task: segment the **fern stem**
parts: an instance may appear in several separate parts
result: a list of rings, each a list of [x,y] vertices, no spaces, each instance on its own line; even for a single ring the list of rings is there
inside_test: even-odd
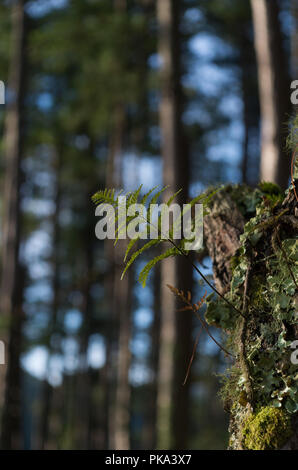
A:
[[[168,238],[167,239],[191,264],[192,266],[195,270],[202,278],[215,293],[221,298],[231,307],[240,315],[245,319],[245,315],[239,310],[217,290],[200,270],[190,259],[186,253],[172,240],[172,239]]]

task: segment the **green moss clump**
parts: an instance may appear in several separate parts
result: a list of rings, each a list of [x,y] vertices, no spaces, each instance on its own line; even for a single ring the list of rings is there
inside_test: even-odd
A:
[[[255,308],[260,309],[264,309],[266,306],[266,300],[264,294],[266,290],[266,286],[264,283],[264,279],[262,275],[253,275],[251,281],[251,303]]]
[[[246,449],[251,450],[262,450],[279,449],[290,437],[292,433],[290,417],[284,410],[268,406],[260,409],[258,413],[249,416],[246,420],[242,429],[243,443]]]
[[[283,198],[283,193],[280,187],[277,185],[273,183],[269,182],[261,182],[258,186],[258,187],[266,197],[268,199],[274,204],[281,202],[282,202]]]
[[[277,184],[270,182],[260,182],[258,186],[261,191],[270,195],[273,195],[282,196],[282,193],[283,194],[281,189]]]

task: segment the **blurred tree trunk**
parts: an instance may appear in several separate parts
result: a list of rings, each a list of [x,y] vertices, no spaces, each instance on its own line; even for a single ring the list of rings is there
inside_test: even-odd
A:
[[[129,371],[131,359],[130,349],[131,329],[131,305],[132,297],[131,274],[128,274],[121,282],[121,278],[124,244],[119,243],[115,248],[112,240],[106,240],[106,256],[109,263],[109,278],[106,285],[109,302],[110,320],[108,327],[106,371],[106,403],[108,444],[107,448],[119,450],[126,450],[130,448],[130,394]],[[123,103],[119,102],[114,111],[114,128],[111,136],[110,149],[107,165],[107,173],[106,182],[108,188],[119,188],[123,185],[122,176],[122,160],[124,148],[125,110]],[[126,13],[127,7],[127,0],[115,0],[114,5],[116,12],[121,15]],[[116,326],[117,330],[116,336],[114,330]],[[111,388],[114,383],[115,387]]]
[[[106,340],[106,362],[104,370],[105,396],[105,449],[113,449],[112,443],[114,440],[114,425],[113,411],[115,396],[115,387],[116,375],[115,358],[117,347],[117,332],[115,331],[119,326],[117,321],[115,291],[116,276],[115,267],[115,249],[113,240],[105,240],[105,258],[107,261],[107,273],[105,277],[105,288],[107,303],[106,307],[107,311]],[[114,118],[114,128],[110,138],[109,149],[106,172],[106,187],[111,188],[120,188],[120,183],[119,173],[121,166],[119,156],[122,153],[124,133],[124,113],[123,106],[118,105],[115,111]]]
[[[296,81],[297,79],[298,81],[298,5],[296,0],[291,0],[291,10],[293,22],[293,26],[291,40],[291,65],[292,79]],[[298,114],[298,104],[294,104],[292,105],[295,114]]]
[[[243,108],[243,118],[244,134],[243,143],[242,166],[242,183],[248,184],[247,170],[248,166],[249,156],[249,152],[248,148],[249,144],[249,124],[248,105],[248,101],[249,97],[247,93],[246,81],[245,76],[245,71],[246,70],[242,69],[242,86]]]
[[[82,285],[81,289],[82,299],[82,306],[81,308],[83,320],[80,335],[80,367],[79,382],[77,390],[77,395],[81,406],[78,410],[77,443],[75,448],[84,449],[91,449],[95,448],[95,442],[100,443],[100,433],[95,424],[96,420],[93,411],[94,406],[93,393],[93,389],[96,385],[99,377],[92,374],[92,369],[88,362],[88,349],[90,337],[94,331],[94,308],[91,290],[94,282],[95,274],[95,269],[94,262],[95,258],[94,220],[93,214],[89,210],[91,195],[95,193],[97,182],[96,172],[94,177],[89,176],[86,180],[84,187],[86,188],[85,193],[83,196],[84,224],[81,235],[82,243],[82,252],[81,257],[83,261],[82,270]],[[85,158],[93,169],[97,169],[96,152],[94,139],[90,138],[89,146]],[[86,128],[86,133],[88,136],[88,131]]]
[[[255,97],[257,93],[257,80],[256,76],[257,72],[256,66],[255,55],[253,48],[252,38],[247,33],[248,27],[243,29],[239,28],[238,41],[240,50],[239,59],[241,87],[242,95],[243,111],[242,115],[244,131],[242,150],[242,162],[241,166],[242,174],[242,183],[256,185],[259,180],[259,171],[255,168],[256,158],[252,149],[251,143],[253,138],[257,135],[260,119],[258,103]],[[259,161],[259,154],[258,156],[258,163]]]
[[[81,290],[82,296],[82,315],[83,319],[82,330],[80,334],[80,354],[82,359],[80,363],[81,369],[79,377],[78,394],[78,399],[81,405],[78,411],[79,423],[77,436],[77,444],[76,448],[83,449],[90,449],[92,445],[92,381],[91,370],[88,363],[88,351],[89,339],[92,333],[92,317],[93,309],[91,292],[93,273],[93,258],[94,260],[92,221],[90,224],[87,222],[82,238],[84,240],[83,253],[83,285]],[[90,195],[95,191],[90,191],[86,197],[86,214],[89,215],[88,206],[90,203]]]
[[[130,434],[129,430],[130,414],[130,386],[128,377],[131,358],[129,346],[131,335],[131,279],[130,274],[126,275],[122,281],[120,279],[122,270],[123,252],[125,248],[124,244],[118,244],[114,248],[113,241],[106,240],[106,254],[109,264],[109,271],[106,283],[107,293],[110,304],[110,322],[107,343],[106,386],[106,405],[108,431],[108,448],[115,449],[130,449]],[[118,105],[115,114],[115,125],[111,141],[107,172],[107,187],[113,188],[120,188],[122,183],[121,168],[121,163],[123,152],[124,126],[124,110],[123,105]],[[116,387],[111,388],[112,382]],[[114,329],[117,328],[116,335]]]
[[[60,266],[59,257],[60,235],[60,227],[59,220],[61,201],[61,170],[62,164],[61,155],[62,151],[59,145],[57,148],[57,152],[54,157],[54,169],[56,181],[55,194],[54,198],[55,210],[52,219],[53,236],[52,243],[52,267],[53,271],[52,280],[52,285],[53,299],[51,309],[51,317],[49,320],[47,347],[48,355],[46,374],[43,386],[42,409],[41,414],[40,447],[42,450],[46,448],[49,440],[53,394],[53,389],[48,380],[50,371],[53,352],[53,336],[56,332],[59,303],[60,279]]]
[[[159,356],[160,334],[161,299],[161,269],[159,263],[155,269],[154,273],[153,288],[153,296],[154,300],[153,311],[153,321],[151,329],[151,356],[152,378],[152,384],[150,392],[150,411],[148,415],[148,449],[156,449],[157,443],[157,431],[156,427],[157,419],[157,407],[158,385],[158,381],[159,373],[158,375]]]
[[[117,450],[128,450],[130,447],[130,399],[131,393],[129,379],[129,372],[131,360],[130,343],[132,326],[131,325],[132,291],[132,271],[126,275],[122,281],[119,281],[122,270],[121,265],[123,258],[123,253],[121,249],[121,256],[115,259],[118,265],[118,270],[116,267],[116,281],[119,285],[115,286],[115,292],[117,289],[117,303],[116,307],[118,311],[119,319],[118,353],[117,358],[117,369],[116,398],[114,408],[114,423],[115,429],[114,440],[114,444],[113,448]]]
[[[285,52],[283,48],[283,40],[279,18],[279,8],[276,0],[251,0],[254,27],[255,45],[258,68],[259,92],[261,112],[261,156],[260,179],[277,183],[283,188],[287,187],[290,174],[290,160],[284,149],[285,141],[288,132],[287,128],[290,112],[288,65]]]
[[[166,286],[168,284],[182,288],[191,289],[191,273],[182,260],[168,258],[161,265],[161,308],[158,395],[157,400],[157,446],[162,449],[177,448],[186,448],[188,429],[188,385],[183,387],[183,381],[189,356],[188,352],[191,344],[191,317],[177,314],[177,303],[175,298]],[[187,148],[183,146],[182,119],[182,100],[180,54],[180,41],[179,22],[180,10],[178,2],[170,0],[158,0],[157,5],[157,15],[159,26],[159,40],[158,51],[162,59],[161,82],[160,122],[162,139],[163,181],[164,185],[170,185],[170,189],[165,192],[164,196],[165,200],[182,185],[183,191],[181,198],[185,201],[188,195],[189,176]]]
[[[292,31],[291,44],[292,66],[292,79],[294,80],[298,80],[298,4],[296,0],[291,0],[291,10],[293,22],[293,27]]]
[[[250,119],[250,108],[249,104],[250,100],[250,96],[248,82],[249,78],[249,68],[246,55],[246,49],[248,45],[243,40],[240,54],[241,76],[242,93],[243,109],[243,120],[244,134],[243,143],[242,166],[242,183],[248,184],[248,174],[249,152],[249,144],[250,128],[251,124]]]
[[[20,231],[20,190],[21,166],[23,135],[22,131],[25,70],[25,46],[26,34],[24,4],[24,0],[19,0],[12,5],[12,44],[10,70],[8,88],[10,92],[10,99],[7,110],[5,126],[5,148],[6,166],[4,192],[4,208],[2,254],[2,275],[1,280],[0,311],[10,322],[8,355],[7,360],[5,399],[2,418],[1,445],[4,449],[19,448],[20,444],[20,364],[22,312],[22,295],[19,259]]]

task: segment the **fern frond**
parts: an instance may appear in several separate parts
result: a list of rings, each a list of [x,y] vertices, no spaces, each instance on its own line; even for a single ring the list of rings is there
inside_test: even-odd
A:
[[[144,205],[146,204],[148,198],[158,187],[158,185],[154,187],[144,195],[140,203]]]
[[[133,254],[127,263],[124,270],[123,271],[121,276],[121,280],[122,280],[125,274],[128,269],[137,258],[139,256],[145,251],[150,248],[160,243],[162,241],[158,239],[154,239],[152,240],[151,240],[144,245],[138,250],[134,253]]]
[[[208,194],[201,194],[192,199],[189,203],[188,207],[184,208],[180,214],[173,223],[166,235],[162,234],[162,229],[161,224],[163,212],[159,213],[156,222],[152,222],[152,217],[153,205],[155,205],[160,197],[170,186],[163,187],[159,191],[155,192],[158,186],[156,186],[148,191],[141,197],[142,184],[134,191],[125,193],[123,190],[116,192],[115,188],[100,190],[91,198],[96,205],[104,204],[111,205],[115,208],[114,222],[117,227],[115,231],[115,246],[125,232],[130,222],[136,218],[136,215],[128,216],[127,212],[131,205],[139,203],[147,207],[147,214],[139,214],[139,217],[144,219],[145,228],[136,236],[130,240],[127,246],[124,258],[126,264],[121,277],[121,280],[128,269],[137,258],[148,249],[167,239],[172,241],[174,232],[178,227],[177,223],[182,223],[183,215],[197,203],[202,203],[207,206],[214,195],[220,188],[213,191]],[[187,240],[181,239],[179,247],[172,247],[146,264],[139,276],[139,280],[144,286],[151,269],[160,261],[170,256],[181,254],[188,254],[184,247]],[[139,249],[133,253],[127,261],[129,255],[136,244],[141,239],[147,237],[150,226],[155,228],[156,232],[156,238],[152,239],[146,243]],[[181,188],[164,203],[169,207],[181,190]],[[125,217],[122,221],[122,210],[120,197],[125,197],[125,206],[123,204],[123,216],[124,214],[124,208],[126,206]],[[144,233],[147,236],[143,237]]]
[[[180,188],[177,192],[172,195],[166,203],[168,207],[169,206],[171,205],[171,204],[178,194],[180,194],[182,190],[182,188]]]
[[[129,242],[127,247],[126,250],[124,258],[124,262],[125,262],[128,256],[128,255],[135,244],[140,238],[139,236],[136,237],[130,240],[130,242]]]
[[[173,248],[170,248],[160,255],[149,261],[141,271],[138,279],[144,288],[145,287],[148,276],[153,267],[160,261],[169,257],[177,255],[181,255],[180,254],[179,250],[175,247],[171,247]]]
[[[139,201],[138,200],[142,187],[144,186],[141,184],[138,189],[134,192],[132,193],[131,198],[130,204],[135,204]]]
[[[152,205],[156,204],[159,198],[164,191],[169,188],[169,186],[165,186],[152,197],[149,204],[149,207],[147,215],[147,221],[149,224],[151,220],[152,206]]]

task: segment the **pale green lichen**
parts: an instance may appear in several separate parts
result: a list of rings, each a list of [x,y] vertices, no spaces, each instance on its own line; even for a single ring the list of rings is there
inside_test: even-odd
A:
[[[268,406],[263,408],[257,413],[249,416],[246,420],[242,429],[243,443],[244,447],[249,450],[272,450],[281,448],[282,446],[292,435],[291,422],[289,415],[283,410]]]

